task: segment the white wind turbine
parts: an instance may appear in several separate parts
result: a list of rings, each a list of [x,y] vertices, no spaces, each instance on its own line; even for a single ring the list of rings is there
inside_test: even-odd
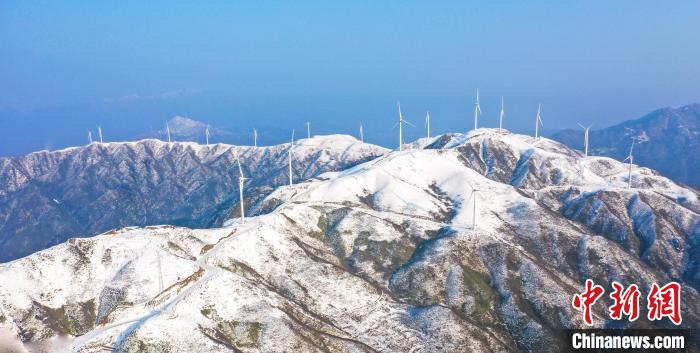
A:
[[[589,131],[590,127],[594,124],[591,124],[587,126],[583,126],[582,124],[578,123],[579,126],[584,129],[584,153],[585,157],[588,157],[589,141]]]
[[[171,135],[168,122],[166,122],[166,127],[168,143],[171,143]]]
[[[403,150],[402,149],[403,141],[403,125],[404,123],[414,127],[416,126],[403,118],[403,115],[401,109],[400,102],[397,103],[399,115],[399,120],[394,126],[395,128],[397,124],[399,128],[399,151]]]
[[[241,220],[241,224],[245,224],[245,210],[244,203],[243,190],[244,184],[246,179],[243,174],[239,156],[237,156],[237,163],[239,171],[239,197]]]
[[[293,185],[292,164],[292,150],[294,146],[294,135],[295,131],[294,129],[292,130],[291,141],[290,146],[288,150],[288,155],[289,181],[289,185]]]
[[[503,119],[505,115],[504,106],[504,99],[502,95],[501,100],[501,104],[499,118],[499,131],[503,132]]]
[[[425,123],[427,132],[427,138],[430,138],[430,117],[429,110],[426,114],[426,119]]]
[[[477,89],[476,94],[476,99],[474,111],[474,129],[475,131],[478,127],[478,117],[480,113],[481,115],[481,110],[479,100],[479,89]]]
[[[311,138],[310,131],[310,123],[308,120],[306,123],[307,134],[307,138],[309,139]]]
[[[93,142],[92,138],[92,134],[91,131],[88,131],[88,136],[89,144],[92,144]]]
[[[164,288],[163,280],[162,267],[160,251],[156,248],[157,258],[157,263],[159,280],[158,285],[159,283],[159,293],[163,292]]]
[[[471,196],[472,200],[472,206],[473,210],[472,219],[472,229],[475,230],[477,229],[477,198],[478,194],[477,194],[480,190],[475,187],[477,186],[472,186]]]
[[[209,137],[210,135],[209,128],[208,125],[205,129],[205,136],[206,144],[208,147],[209,143]]]
[[[536,140],[539,139],[539,127],[542,126],[543,126],[541,116],[541,104],[538,104],[538,109],[535,122],[535,138]]]
[[[257,147],[257,143],[258,133],[256,129],[253,129],[254,145],[254,147]]]
[[[103,143],[103,139],[101,127],[99,125],[98,128],[98,132],[100,143]]]
[[[628,189],[631,189],[632,177],[633,157],[633,148],[636,141],[636,139],[632,137],[632,142],[628,156],[623,162],[629,161],[628,174]]]
[[[359,128],[359,133],[361,142],[365,143],[364,142],[364,134],[363,127],[362,123],[360,123]]]

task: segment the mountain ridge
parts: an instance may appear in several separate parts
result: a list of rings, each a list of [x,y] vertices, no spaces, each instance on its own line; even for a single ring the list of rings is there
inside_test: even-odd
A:
[[[245,175],[249,178],[245,195],[252,202],[288,180],[288,144],[260,147],[219,144],[203,145],[193,142],[165,142],[153,139],[131,142],[94,143],[83,147],[73,147],[52,152],[41,151],[18,157],[0,158],[0,238],[0,261],[7,261],[61,242],[71,236],[82,234],[87,236],[118,227],[169,223],[194,227],[206,227],[219,224],[233,212],[237,214],[238,194],[238,173],[235,158],[240,156]],[[363,143],[349,136],[329,135],[300,140],[295,144],[292,165],[295,179],[301,181],[323,172],[353,165],[383,154],[386,150],[378,146]]]
[[[634,166],[632,189],[627,188],[627,164],[605,157],[587,157],[554,141],[481,128],[470,133],[439,136],[422,148],[395,151],[341,171],[327,172],[307,182],[279,187],[258,202],[258,211],[243,224],[232,222],[225,228],[194,230],[164,226],[122,229],[91,238],[77,239],[0,266],[0,280],[16,283],[14,290],[0,289],[2,326],[27,342],[42,342],[62,333],[69,336],[68,351],[89,352],[112,346],[117,352],[150,351],[186,352],[195,349],[214,351],[417,351],[462,351],[507,352],[520,351],[559,352],[563,346],[558,329],[585,327],[580,314],[571,308],[571,297],[588,277],[607,288],[612,280],[638,284],[644,293],[652,283],[683,282],[683,328],[697,329],[700,321],[698,241],[700,237],[699,195],[646,168]],[[617,324],[606,319],[606,304],[593,307],[596,328]],[[639,328],[669,328],[669,322],[638,321],[621,325]],[[474,209],[473,189],[479,189]]]
[[[697,157],[700,153],[700,102],[675,108],[663,108],[655,110],[638,119],[630,120],[602,129],[590,131],[590,154],[607,156],[623,161],[629,153],[632,138],[640,138],[634,149],[634,159],[636,163],[658,170],[668,177],[696,188],[700,187],[700,165],[697,161]],[[556,133],[550,137],[578,149],[583,149],[583,132],[569,129]]]

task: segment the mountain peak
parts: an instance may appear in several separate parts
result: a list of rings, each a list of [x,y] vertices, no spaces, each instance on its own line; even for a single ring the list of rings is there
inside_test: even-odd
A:
[[[171,139],[175,140],[194,141],[205,141],[205,132],[208,127],[210,136],[216,136],[219,140],[224,136],[228,136],[232,135],[230,131],[215,127],[210,124],[197,120],[191,118],[186,116],[177,115],[167,121],[167,126],[170,129]],[[167,131],[166,127],[164,127],[153,134],[160,139],[167,139]]]
[[[634,150],[634,162],[658,170],[667,176],[677,181],[696,187],[700,186],[700,181],[697,177],[700,173],[700,165],[696,160],[700,152],[700,104],[694,103],[675,108],[669,107],[655,110],[638,119],[626,121],[604,129],[590,131],[590,154],[606,156],[621,160],[628,156],[633,137],[642,143],[636,144]],[[583,147],[583,134],[582,130],[567,129],[554,134],[552,138],[565,144],[579,149]]]
[[[168,121],[170,127],[173,131],[177,131],[183,129],[204,129],[210,125],[200,121],[184,116],[176,115]]]

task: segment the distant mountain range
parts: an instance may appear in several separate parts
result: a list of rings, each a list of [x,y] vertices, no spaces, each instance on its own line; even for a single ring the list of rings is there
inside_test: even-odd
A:
[[[209,131],[210,137],[210,142],[217,141],[231,137],[233,134],[229,131],[221,128],[215,127],[209,124],[187,117],[180,116],[178,115],[167,121],[167,126],[169,127],[172,141],[188,141],[204,143],[206,141],[205,132],[208,127]],[[167,141],[167,128],[164,126],[163,128],[152,133],[150,137],[155,137],[162,140]]]
[[[151,139],[134,142],[98,143],[55,151],[42,151],[18,157],[0,158],[0,262],[9,261],[62,242],[71,237],[91,236],[117,227],[168,224],[192,227],[216,226],[238,212],[238,170],[234,159],[239,155],[246,177],[245,196],[249,207],[279,186],[288,182],[288,159],[289,143],[265,147],[237,146],[222,144],[203,145],[191,142],[166,142]],[[324,172],[344,169],[384,154],[387,150],[379,146],[363,143],[348,135],[330,135],[298,140],[293,150],[292,176],[299,182]],[[181,133],[181,124],[170,127]]]
[[[633,137],[638,137],[639,141],[634,148],[634,163],[658,170],[666,176],[676,181],[698,188],[700,187],[700,104],[695,103],[678,108],[665,108],[656,110],[639,119],[627,121],[614,126],[590,132],[589,145],[591,155],[606,156],[619,160],[623,160],[628,156]],[[554,134],[551,138],[577,149],[583,149],[583,130],[565,130]]]

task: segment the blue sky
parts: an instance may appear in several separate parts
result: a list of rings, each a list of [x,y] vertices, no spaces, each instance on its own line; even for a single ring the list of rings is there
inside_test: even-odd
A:
[[[538,102],[542,102],[545,129],[574,127],[576,121],[593,122],[599,127],[638,117],[654,109],[700,101],[700,2],[618,1],[487,1],[453,2],[381,1],[317,2],[310,1],[192,2],[177,4],[156,1],[42,2],[8,0],[0,3],[0,155],[13,155],[39,149],[84,144],[87,130],[102,125],[109,140],[130,139],[160,128],[167,119],[180,113],[234,131],[264,130],[263,143],[281,143],[293,126],[300,130],[309,119],[315,133],[354,133],[362,120],[368,141],[393,146],[396,102],[400,100],[408,120],[421,124],[426,110],[430,110],[434,132],[467,130],[476,88],[481,90],[484,125],[497,125],[497,102],[504,94],[507,113],[506,126],[517,131],[530,131]],[[423,128],[407,130],[408,140],[423,135]]]

